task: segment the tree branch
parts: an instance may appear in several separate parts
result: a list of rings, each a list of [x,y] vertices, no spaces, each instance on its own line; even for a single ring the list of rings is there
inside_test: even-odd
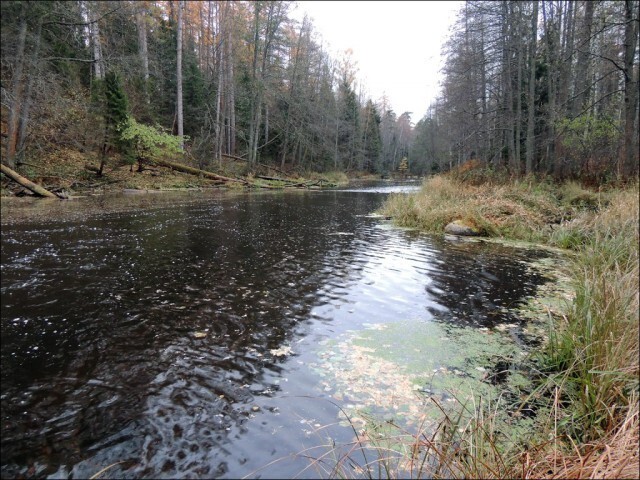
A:
[[[71,22],[51,21],[45,22],[41,25],[44,27],[48,25],[75,26],[88,26],[97,22],[123,8],[124,7],[121,5],[117,7],[97,18],[88,22]]]
[[[83,59],[68,57],[44,57],[46,58],[42,58],[42,60],[49,61],[59,60],[68,61],[72,61],[88,63],[94,63],[97,61],[94,59]]]

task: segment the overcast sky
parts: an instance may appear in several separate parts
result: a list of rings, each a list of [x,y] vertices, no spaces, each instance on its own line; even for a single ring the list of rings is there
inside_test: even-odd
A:
[[[357,77],[363,84],[369,97],[377,102],[385,92],[397,116],[406,111],[411,111],[414,124],[424,116],[430,103],[438,95],[441,63],[440,53],[450,27],[462,2],[456,1],[298,1],[298,6],[293,13],[293,17],[301,19],[306,11],[335,59],[339,59],[346,48],[351,48],[359,70]]]

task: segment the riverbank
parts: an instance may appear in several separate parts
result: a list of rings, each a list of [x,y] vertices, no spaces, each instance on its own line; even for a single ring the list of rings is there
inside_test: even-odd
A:
[[[23,163],[18,169],[19,173],[28,179],[54,193],[63,195],[67,197],[105,194],[132,190],[147,191],[200,190],[224,187],[235,188],[242,188],[248,184],[261,188],[310,187],[345,185],[349,182],[349,178],[344,172],[312,172],[282,171],[273,167],[259,164],[252,167],[243,159],[229,157],[203,166],[184,158],[181,163],[189,167],[202,169],[228,179],[237,179],[239,182],[225,182],[221,180],[183,172],[152,163],[143,165],[142,171],[138,171],[138,167],[129,165],[117,158],[110,159],[101,177],[97,175],[99,160],[96,154],[82,153],[72,149],[62,149],[44,155],[38,159]],[[22,196],[33,196],[31,192],[1,175],[0,192],[1,197]],[[350,177],[359,178],[364,174],[356,172]]]
[[[464,429],[459,423],[448,421],[461,433],[444,438],[457,448],[427,448],[447,467],[445,475],[456,477],[479,476],[497,478],[615,478],[636,477],[638,470],[638,355],[638,184],[620,188],[586,189],[574,182],[559,184],[533,179],[505,180],[477,171],[466,175],[462,172],[429,178],[416,195],[392,195],[382,208],[381,213],[392,218],[397,225],[416,228],[433,233],[442,233],[446,224],[458,219],[490,237],[536,242],[573,251],[568,279],[575,293],[574,301],[556,312],[546,311],[551,324],[547,344],[528,360],[538,369],[534,398],[547,403],[545,408],[537,408],[547,416],[533,423],[530,447],[526,453],[511,451],[496,431],[493,421],[499,409],[496,405],[472,410],[472,418]]]

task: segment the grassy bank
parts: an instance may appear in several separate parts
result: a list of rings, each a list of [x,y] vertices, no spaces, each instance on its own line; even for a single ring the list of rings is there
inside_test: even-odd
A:
[[[470,419],[446,417],[436,438],[429,439],[419,433],[413,437],[415,444],[424,448],[440,467],[437,471],[423,471],[416,476],[507,478],[519,477],[536,478],[635,478],[638,472],[639,311],[638,294],[638,184],[622,189],[608,189],[597,192],[585,189],[575,183],[555,184],[534,179],[507,181],[478,173],[472,178],[463,178],[459,175],[438,176],[426,180],[420,192],[412,195],[396,195],[389,198],[380,212],[393,218],[396,224],[442,234],[445,224],[459,219],[490,236],[531,241],[569,249],[578,254],[572,256],[570,276],[576,299],[559,314],[548,314],[552,324],[547,345],[530,360],[538,370],[537,387],[534,394],[539,402],[546,402],[532,433],[528,452],[515,451],[495,434],[495,420],[500,407],[471,408]]]

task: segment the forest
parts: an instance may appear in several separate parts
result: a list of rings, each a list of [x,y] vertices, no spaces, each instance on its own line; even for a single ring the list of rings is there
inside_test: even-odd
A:
[[[362,172],[385,175],[396,171],[406,157],[410,174],[423,175],[446,171],[471,159],[520,175],[532,173],[600,182],[638,174],[638,1],[470,1],[462,5],[442,53],[446,58],[439,97],[433,101],[423,119],[411,119],[411,112],[395,112],[386,98],[366,98],[357,76],[357,57],[350,51],[335,59],[324,49],[323,40],[307,17],[298,22],[291,13],[296,4],[285,1],[83,1],[2,2],[2,152],[5,165],[19,169],[47,156],[61,162],[69,151],[96,156],[102,167],[110,161],[135,164],[160,153],[202,169],[216,170],[226,156],[244,159],[247,173],[260,163],[286,170]]]

